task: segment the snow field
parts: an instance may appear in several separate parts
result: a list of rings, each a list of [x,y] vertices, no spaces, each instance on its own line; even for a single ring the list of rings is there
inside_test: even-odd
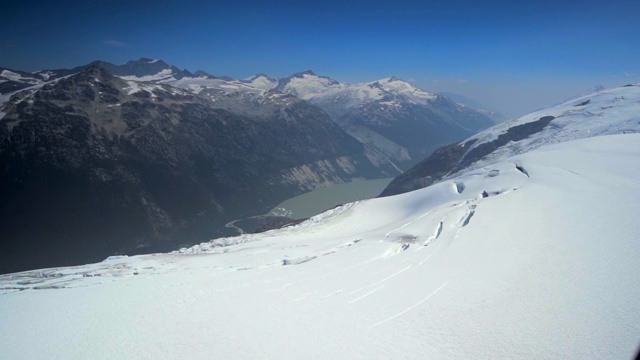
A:
[[[630,358],[635,352],[640,331],[640,274],[637,270],[640,202],[630,200],[640,196],[640,134],[627,134],[584,139],[548,146],[523,154],[509,157],[447,181],[411,193],[350,204],[319,215],[300,225],[255,235],[223,239],[168,254],[113,258],[98,264],[4,275],[0,279],[0,349],[6,359],[163,358],[282,358],[331,359],[336,357],[369,359],[480,358]]]

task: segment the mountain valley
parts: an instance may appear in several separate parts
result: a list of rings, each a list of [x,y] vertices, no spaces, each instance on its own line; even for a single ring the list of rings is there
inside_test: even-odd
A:
[[[101,60],[71,69],[46,70],[30,73],[2,68],[0,76],[0,182],[5,188],[0,198],[1,272],[98,261],[110,255],[165,251],[232,233],[227,222],[263,214],[283,200],[317,188],[359,180],[393,177],[429,153],[436,145],[463,138],[491,123],[483,115],[394,78],[363,84],[345,84],[307,72],[279,80],[262,74],[242,80],[179,69],[160,60],[143,58],[118,66]],[[345,106],[328,106],[337,99]]]

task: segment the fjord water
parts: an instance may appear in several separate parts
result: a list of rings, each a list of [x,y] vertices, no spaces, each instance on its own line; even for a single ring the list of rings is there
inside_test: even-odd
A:
[[[385,179],[365,180],[351,182],[318,189],[286,200],[270,211],[270,215],[284,215],[296,219],[301,219],[311,217],[335,206],[378,196],[391,181],[394,178],[383,178]]]

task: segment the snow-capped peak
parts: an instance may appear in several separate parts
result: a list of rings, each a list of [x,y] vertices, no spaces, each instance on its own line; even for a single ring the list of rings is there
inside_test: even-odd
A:
[[[384,91],[384,93],[391,93],[397,95],[403,95],[407,96],[413,100],[420,103],[437,98],[437,95],[432,93],[427,92],[405,81],[401,80],[394,76],[386,78],[366,84],[371,87],[376,87]]]
[[[252,87],[263,90],[269,90],[275,87],[278,83],[278,79],[270,77],[265,74],[260,73],[250,77],[242,81],[243,82]]]
[[[407,99],[417,103],[424,103],[437,97],[437,95],[426,92],[407,82],[401,80],[394,76],[370,82],[357,84],[341,83],[328,77],[319,76],[309,70],[304,72],[298,73],[288,78],[280,80],[277,90],[305,99],[318,102],[339,100],[347,105],[347,107],[354,106],[368,102],[380,100],[389,96],[405,96]]]
[[[295,74],[287,78],[281,79],[276,90],[293,95],[305,100],[309,100],[316,97],[326,95],[335,91],[345,88],[346,84],[340,83],[328,77],[316,75],[313,71],[308,70]]]

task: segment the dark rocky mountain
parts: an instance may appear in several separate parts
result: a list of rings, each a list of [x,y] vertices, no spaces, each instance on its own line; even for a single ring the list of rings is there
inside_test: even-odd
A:
[[[58,79],[67,76],[78,73],[91,66],[97,66],[106,69],[110,74],[118,76],[143,78],[144,77],[153,77],[153,81],[166,80],[178,80],[187,77],[195,76],[186,70],[182,70],[161,60],[155,60],[144,58],[128,62],[122,65],[117,65],[103,61],[95,61],[89,64],[69,69],[41,70],[32,73],[0,67],[0,96]],[[233,79],[226,77],[215,77],[200,71],[198,76],[203,76],[204,73],[208,77],[229,80]]]
[[[55,80],[13,94],[0,110],[0,162],[0,258],[0,273],[29,269],[98,261],[110,255],[169,250],[225,234],[224,224],[229,221],[263,213],[283,200],[320,186],[360,179],[392,176],[395,170],[368,152],[363,144],[347,134],[323,110],[291,95],[255,96],[251,106],[244,94],[199,94],[171,86],[116,77],[111,71],[140,77],[156,71],[159,61],[142,59],[117,70],[103,62],[74,69],[78,73],[61,77],[50,74]]]
[[[166,77],[172,77],[176,79],[193,76],[188,70],[181,70],[175,66],[168,64],[162,60],[157,59],[139,58],[141,59],[129,61],[122,65],[115,65],[108,62],[100,61],[95,61],[87,66],[98,66],[106,69],[110,73],[117,76],[125,76],[142,77],[155,75],[161,73]],[[81,67],[76,69],[76,71],[85,68]]]
[[[202,70],[198,70],[192,74],[194,75],[192,76],[197,77],[202,77],[209,78],[207,77],[212,77],[214,76]]]

